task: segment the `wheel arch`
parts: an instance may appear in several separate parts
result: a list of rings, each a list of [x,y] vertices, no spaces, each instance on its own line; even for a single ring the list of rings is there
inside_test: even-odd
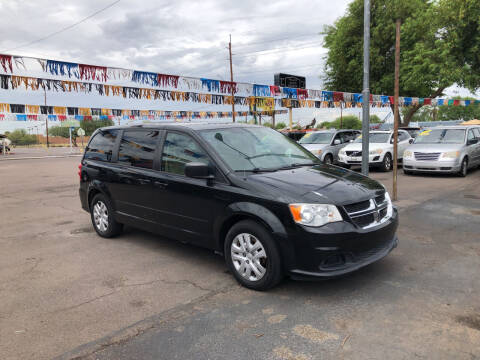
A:
[[[264,226],[267,230],[278,237],[287,237],[285,228],[277,216],[268,209],[261,205],[247,202],[240,202],[238,203],[230,204],[223,213],[222,217],[216,219],[214,223],[215,250],[219,252],[223,253],[225,239],[228,232],[232,226],[240,221],[247,220],[252,220],[257,222]]]

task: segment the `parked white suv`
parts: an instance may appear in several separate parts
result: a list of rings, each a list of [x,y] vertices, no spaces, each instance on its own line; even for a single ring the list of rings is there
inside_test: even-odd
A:
[[[378,167],[383,171],[390,171],[393,167],[393,131],[371,131],[369,134],[369,165],[372,166]],[[362,138],[360,135],[356,140],[339,151],[339,163],[343,166],[348,168],[352,165],[360,165],[362,160]],[[406,130],[398,130],[398,160],[402,160],[403,152],[413,141],[413,139]]]

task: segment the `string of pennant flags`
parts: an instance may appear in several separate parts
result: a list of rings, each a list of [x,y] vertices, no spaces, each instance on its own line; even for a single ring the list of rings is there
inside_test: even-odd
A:
[[[232,112],[209,111],[176,111],[125,109],[96,108],[74,107],[15,104],[0,103],[0,121],[4,120],[15,121],[41,121],[47,119],[50,121],[58,121],[62,122],[68,120],[86,121],[111,119],[112,120],[145,120],[196,119],[219,118],[232,118]],[[242,116],[253,115],[253,112],[247,111],[236,111],[235,115],[239,117]],[[254,113],[258,115],[272,115],[273,111],[262,111]],[[275,114],[287,113],[287,110],[274,110]]]
[[[233,82],[133,70],[75,63],[46,59],[0,54],[0,80],[0,88],[4,90],[17,89],[40,91],[91,93],[103,96],[118,96],[130,99],[143,99],[165,101],[202,103],[215,105],[230,104],[249,106],[250,111],[273,111],[276,107],[291,108],[309,107],[314,108],[343,108],[362,107],[363,94],[334,91],[291,88],[276,86]],[[399,97],[399,106],[421,105],[444,106],[467,106],[480,104],[480,100],[459,100],[435,98]],[[371,107],[390,107],[394,101],[393,96],[371,94],[369,100]],[[70,80],[15,75],[14,73],[28,72],[33,60],[46,76],[60,76]],[[126,86],[114,84],[119,81],[127,81],[149,87]],[[66,114],[47,114],[62,116]]]

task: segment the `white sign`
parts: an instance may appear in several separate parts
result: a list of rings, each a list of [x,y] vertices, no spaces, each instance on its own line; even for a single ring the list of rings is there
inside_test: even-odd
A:
[[[80,127],[77,131],[77,135],[80,136],[84,136],[85,134],[85,130],[81,128]]]

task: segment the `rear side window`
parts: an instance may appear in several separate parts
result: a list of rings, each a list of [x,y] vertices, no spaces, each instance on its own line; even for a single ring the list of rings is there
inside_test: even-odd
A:
[[[473,131],[474,134],[476,138],[480,138],[480,130],[478,128],[474,128]]]
[[[118,130],[107,130],[98,132],[91,140],[86,149],[84,158],[90,160],[110,162],[112,158],[113,150],[118,133]]]
[[[153,169],[154,155],[160,132],[158,130],[146,131],[141,131],[126,130],[123,134],[119,149],[118,160],[119,163],[123,163],[131,166],[149,169]]]

